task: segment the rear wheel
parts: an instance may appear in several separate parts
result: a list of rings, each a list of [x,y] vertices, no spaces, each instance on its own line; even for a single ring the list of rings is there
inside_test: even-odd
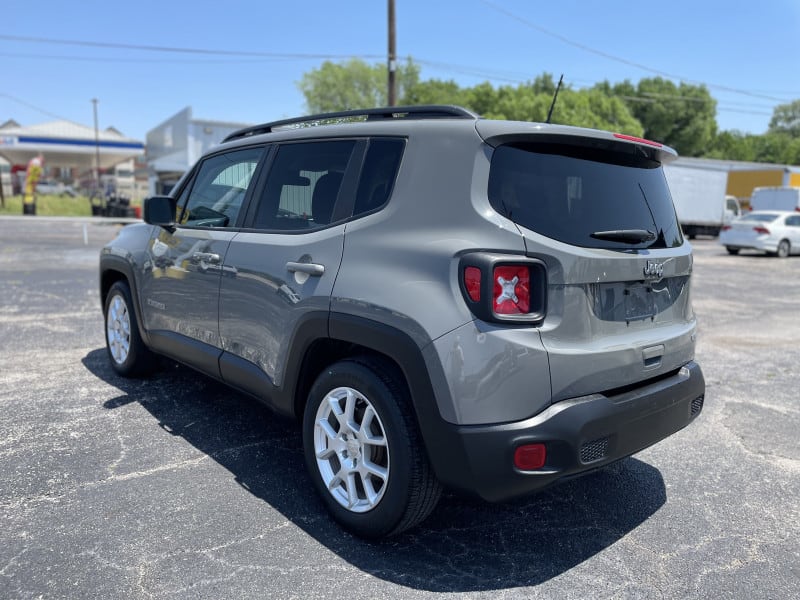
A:
[[[111,287],[106,297],[105,304],[106,341],[108,353],[112,367],[117,373],[126,377],[130,377],[144,374],[152,368],[155,362],[155,358],[153,354],[145,345],[141,338],[131,298],[130,289],[126,281],[117,281]]]
[[[789,241],[784,239],[780,241],[777,247],[776,256],[780,258],[785,258],[789,256],[790,252],[790,245]]]
[[[729,254],[734,255],[738,255],[741,249],[733,247],[729,246],[726,246],[726,249]]]
[[[377,538],[395,534],[417,525],[428,516],[437,503],[442,488],[433,473],[422,444],[405,386],[391,363],[366,357],[341,361],[325,369],[316,380],[310,392],[303,423],[303,438],[306,463],[312,481],[335,520],[356,535],[369,538]]]

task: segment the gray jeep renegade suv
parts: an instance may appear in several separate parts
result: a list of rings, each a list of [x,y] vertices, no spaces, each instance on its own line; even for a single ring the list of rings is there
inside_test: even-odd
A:
[[[694,357],[696,324],[690,301],[691,248],[682,236],[661,166],[677,156],[669,147],[624,135],[557,125],[484,120],[459,107],[427,106],[349,111],[265,124],[236,132],[202,158],[177,186],[172,196],[146,199],[143,224],[126,227],[100,254],[100,283],[111,366],[122,376],[144,375],[159,354],[177,360],[261,400],[277,412],[301,420],[305,456],[311,480],[335,519],[350,531],[369,538],[390,535],[418,524],[433,510],[443,485],[500,502],[633,454],[688,425],[702,410],[705,382]]]

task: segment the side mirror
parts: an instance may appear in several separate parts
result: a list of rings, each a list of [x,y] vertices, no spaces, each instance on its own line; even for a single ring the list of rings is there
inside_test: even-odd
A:
[[[175,224],[177,202],[174,198],[167,196],[153,196],[145,199],[144,204],[143,219],[146,223],[159,226],[164,228],[171,232],[175,230]]]

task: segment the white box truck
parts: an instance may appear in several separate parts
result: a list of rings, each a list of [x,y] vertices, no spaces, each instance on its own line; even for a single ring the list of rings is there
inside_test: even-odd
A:
[[[758,187],[753,190],[750,202],[751,210],[769,210],[796,211],[800,212],[800,188],[794,187]]]
[[[738,200],[734,197],[726,195],[728,172],[727,168],[717,168],[690,162],[686,159],[679,159],[673,163],[665,164],[663,169],[671,191],[678,218],[685,235],[693,240],[697,235],[717,236],[723,226],[740,214],[741,210]]]

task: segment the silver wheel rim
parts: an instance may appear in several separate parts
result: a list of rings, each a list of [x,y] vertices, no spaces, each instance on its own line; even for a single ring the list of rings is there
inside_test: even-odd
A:
[[[107,317],[107,337],[108,347],[112,358],[116,364],[120,365],[124,363],[129,355],[130,347],[130,337],[131,329],[128,308],[123,298],[118,294],[113,296],[108,308]]]
[[[788,256],[789,252],[789,245],[786,241],[781,241],[778,247],[778,256],[783,257],[784,257]]]
[[[368,399],[354,388],[340,387],[329,392],[322,401],[317,411],[314,426],[314,448],[318,470],[326,487],[333,498],[344,508],[355,513],[364,513],[374,508],[381,500],[386,490],[390,470],[389,453],[384,427],[379,416]]]

